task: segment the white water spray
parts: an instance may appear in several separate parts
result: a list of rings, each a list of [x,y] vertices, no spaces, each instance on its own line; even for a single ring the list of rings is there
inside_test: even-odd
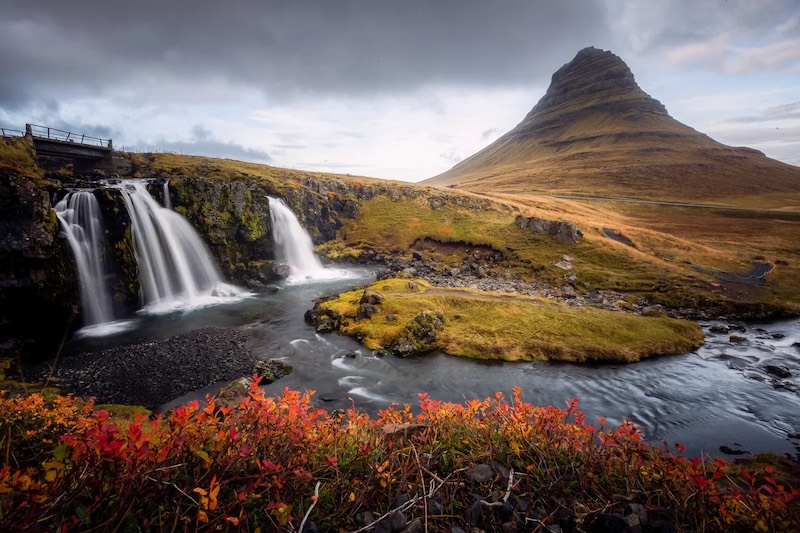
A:
[[[85,326],[95,326],[111,322],[114,318],[107,273],[105,252],[104,229],[99,203],[91,191],[76,191],[70,192],[56,204],[55,211],[75,259],[79,278],[82,311]]]
[[[140,283],[140,294],[145,311],[155,313],[165,312],[233,301],[245,295],[239,289],[224,282],[207,248],[195,230],[183,216],[158,204],[147,190],[143,182],[124,181],[116,187],[121,191],[130,216]]]
[[[332,277],[313,252],[313,243],[308,233],[291,210],[281,199],[269,197],[269,201],[271,225],[277,260],[286,264],[291,267],[292,271],[289,281],[301,281],[307,279],[327,279]]]

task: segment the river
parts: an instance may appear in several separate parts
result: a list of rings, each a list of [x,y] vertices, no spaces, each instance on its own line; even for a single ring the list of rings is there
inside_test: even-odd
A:
[[[206,326],[241,327],[250,337],[250,348],[258,358],[279,358],[295,368],[291,375],[265,387],[268,392],[277,394],[285,387],[316,390],[316,401],[324,408],[344,408],[352,406],[374,412],[394,402],[416,404],[418,393],[427,392],[432,398],[456,402],[489,396],[500,390],[509,397],[512,389],[519,385],[527,402],[562,406],[574,396],[590,421],[603,415],[612,425],[628,418],[640,425],[646,438],[655,442],[682,443],[690,454],[709,453],[720,456],[720,446],[751,452],[800,454],[800,320],[748,325],[745,332],[733,332],[746,338],[741,344],[730,341],[730,333],[710,333],[711,323],[702,323],[707,334],[705,346],[695,352],[674,356],[660,357],[633,364],[582,365],[538,362],[518,363],[483,362],[436,353],[414,358],[377,357],[354,340],[334,334],[318,335],[302,318],[315,299],[375,280],[372,269],[350,268],[346,277],[318,282],[280,284],[277,293],[254,295],[238,302],[170,314],[138,317],[128,330],[107,337],[74,339],[65,347],[67,352],[94,350],[118,344],[162,339]],[[219,390],[221,383],[163,404],[160,411]],[[787,367],[793,375],[781,379],[763,371],[766,365]],[[356,357],[344,357],[354,350]]]

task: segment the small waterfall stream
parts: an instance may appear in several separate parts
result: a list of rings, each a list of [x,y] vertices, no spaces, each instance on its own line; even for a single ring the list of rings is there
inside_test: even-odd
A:
[[[269,201],[271,225],[277,260],[291,267],[292,273],[289,279],[295,281],[306,279],[318,279],[328,277],[326,270],[313,252],[313,243],[309,234],[302,226],[296,216],[286,204],[280,199],[268,196]]]
[[[113,310],[108,281],[103,221],[99,204],[93,193],[87,190],[75,190],[67,193],[65,197],[56,204],[55,211],[75,259],[79,277],[81,304],[85,326],[97,326],[114,321]]]
[[[140,294],[145,311],[157,313],[202,306],[227,301],[243,296],[242,291],[224,282],[206,246],[198,234],[185,218],[176,212],[159,205],[146,189],[145,182],[123,181],[117,188],[121,191],[130,216],[140,283]]]

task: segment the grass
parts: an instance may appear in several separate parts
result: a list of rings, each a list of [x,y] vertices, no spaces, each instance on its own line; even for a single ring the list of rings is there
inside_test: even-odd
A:
[[[0,138],[0,172],[4,169],[10,169],[23,176],[31,178],[37,183],[40,183],[43,174],[35,161],[32,148],[26,138],[22,137],[13,137],[9,138]]]
[[[698,348],[703,342],[703,332],[695,323],[662,317],[647,317],[590,308],[572,308],[547,300],[516,295],[457,289],[435,288],[421,280],[390,279],[373,283],[369,288],[379,292],[385,297],[373,318],[356,320],[362,289],[347,292],[321,304],[323,310],[334,311],[344,318],[339,332],[358,338],[370,349],[387,348],[402,335],[405,327],[416,315],[425,310],[440,312],[444,317],[444,328],[437,338],[435,347],[449,354],[477,358],[513,361],[526,360],[570,361],[574,362],[601,361],[634,362],[650,356],[683,353]]]

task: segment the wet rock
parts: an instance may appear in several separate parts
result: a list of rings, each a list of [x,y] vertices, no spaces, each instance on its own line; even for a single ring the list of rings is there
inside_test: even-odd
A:
[[[357,357],[358,353],[357,351],[350,351],[345,353],[344,357],[352,359]]]
[[[735,343],[740,344],[746,341],[746,337],[745,337],[735,334],[730,336],[729,341]]]
[[[283,263],[276,263],[278,262],[272,264],[272,274],[276,277],[282,279],[288,278],[292,274],[292,270],[291,266]]]
[[[788,367],[781,365],[766,365],[764,368],[767,373],[774,375],[781,378],[787,378],[792,376],[792,373]]]
[[[315,325],[315,331],[318,333],[329,333],[333,332],[337,330],[337,325],[336,321],[326,316],[319,318]]]
[[[220,407],[226,407],[231,408],[239,405],[244,398],[247,397],[250,387],[251,379],[243,377],[232,382],[228,385],[222,388],[218,394],[216,403]]]
[[[262,378],[260,384],[265,385],[273,382],[291,373],[293,369],[291,366],[281,361],[274,359],[270,359],[266,360],[261,360],[256,363],[253,369],[253,374]]]
[[[715,324],[710,327],[709,330],[711,333],[725,334],[730,332],[730,328],[726,325],[722,324]]]
[[[395,277],[395,273],[392,271],[388,269],[381,269],[377,271],[376,272],[376,280],[379,281],[392,278]]]
[[[729,455],[742,455],[751,453],[744,450],[731,448],[731,447],[727,445],[723,445],[718,448],[723,453]]]

